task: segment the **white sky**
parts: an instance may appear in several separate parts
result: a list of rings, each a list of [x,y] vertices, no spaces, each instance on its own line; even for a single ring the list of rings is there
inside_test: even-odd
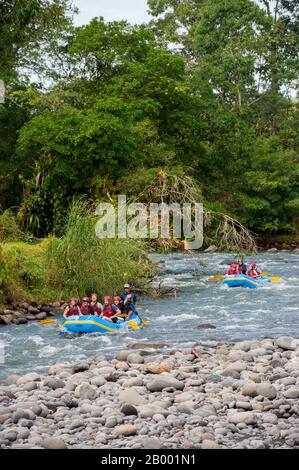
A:
[[[147,0],[73,0],[73,4],[78,7],[80,11],[79,15],[75,15],[74,21],[76,25],[87,24],[93,17],[103,16],[106,21],[123,20],[127,20],[131,23],[141,23],[146,21],[150,18],[147,12]]]

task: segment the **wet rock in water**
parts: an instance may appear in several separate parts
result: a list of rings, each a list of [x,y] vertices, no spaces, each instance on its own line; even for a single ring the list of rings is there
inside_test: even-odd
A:
[[[0,315],[0,323],[7,325],[10,325],[12,323],[13,319],[13,315],[6,314],[8,315]]]
[[[36,315],[37,320],[42,320],[46,318],[47,317],[47,313],[45,312],[41,312]]]
[[[229,258],[227,258],[223,260],[220,264],[221,265],[226,265],[237,264],[237,260],[235,259]]]
[[[135,350],[142,349],[161,349],[171,346],[167,343],[135,343],[131,345],[128,347]]]
[[[13,320],[13,322],[14,324],[19,325],[26,324],[28,323],[28,319],[24,317],[19,317]]]
[[[28,312],[33,315],[37,315],[39,313],[39,309],[35,307],[31,306],[28,307]]]
[[[147,382],[146,388],[151,392],[157,392],[161,391],[166,388],[170,387],[175,389],[178,390],[183,390],[184,386],[184,383],[176,379],[172,376],[161,376],[158,378],[156,378],[148,383]]]
[[[216,329],[216,326],[213,325],[208,323],[204,323],[199,325],[195,328],[200,329]]]
[[[213,245],[209,246],[206,250],[205,248],[204,253],[214,253],[218,251],[218,247],[216,245]]]
[[[274,247],[269,249],[266,251],[270,253],[278,252],[278,249]]]
[[[48,449],[66,449],[67,447],[65,443],[62,439],[53,437],[48,437],[40,442],[40,446],[43,448]]]

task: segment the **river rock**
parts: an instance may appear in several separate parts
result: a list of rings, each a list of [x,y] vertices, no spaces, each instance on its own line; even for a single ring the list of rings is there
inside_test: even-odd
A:
[[[211,416],[216,416],[217,414],[215,407],[211,404],[204,404],[204,405],[200,407],[197,411],[197,414],[202,417],[206,417],[207,418]]]
[[[218,251],[218,247],[216,245],[213,245],[209,246],[206,250],[205,248],[204,253],[214,253]]]
[[[294,338],[286,336],[280,336],[276,341],[277,346],[285,350],[295,350],[298,344],[298,340],[295,340]]]
[[[118,437],[121,436],[131,436],[136,434],[137,432],[137,427],[133,425],[129,424],[123,424],[125,425],[120,425],[115,427],[113,431],[113,434]]]
[[[5,314],[7,315],[0,315],[0,323],[2,323],[6,325],[10,325],[13,319],[13,315]]]
[[[46,449],[66,449],[67,447],[65,443],[62,439],[53,437],[48,437],[40,442],[40,446]]]
[[[130,349],[135,349],[133,350],[139,349],[143,350],[150,349],[162,349],[167,347],[170,345],[167,343],[135,343],[131,345],[130,344]]]
[[[30,373],[29,373],[21,377],[17,380],[17,385],[20,386],[30,382],[36,381],[40,381],[41,379],[40,375],[34,372]]]
[[[203,440],[200,446],[201,449],[219,449],[222,447],[214,441],[210,440]]]
[[[156,414],[162,415],[162,417],[169,415],[169,412],[163,408],[159,406],[152,404],[148,404],[150,405],[141,405],[138,407],[138,411],[141,418],[151,418]]]
[[[127,416],[134,415],[138,416],[138,412],[134,405],[129,404],[125,404],[121,407],[120,412]]]
[[[122,390],[119,394],[119,402],[129,404],[135,406],[145,404],[147,403],[147,400],[137,392],[134,388],[129,388],[131,389]]]
[[[38,387],[37,383],[35,382],[30,382],[26,383],[23,387],[23,390],[30,392],[37,389]]]
[[[127,359],[126,359],[129,364],[143,364],[144,362],[144,358],[138,353],[130,353],[127,357]]]
[[[291,399],[295,399],[299,398],[299,387],[290,387],[284,392],[284,396],[287,398]]]
[[[36,315],[39,313],[39,309],[35,307],[31,306],[29,306],[28,309],[29,314]]]
[[[99,387],[103,386],[106,382],[106,380],[103,376],[99,375],[95,375],[97,376],[91,378],[90,381],[91,385],[95,385],[95,386]]]
[[[72,369],[72,373],[75,374],[81,372],[85,372],[83,371],[89,370],[90,367],[87,361],[82,361],[82,362],[75,364]]]
[[[268,383],[260,383],[256,384],[256,389],[257,395],[260,395],[271,400],[272,400],[277,397],[277,392],[276,388],[272,385]]]
[[[141,439],[140,438],[140,443],[144,449],[159,449],[161,448],[161,444],[160,440],[154,437],[146,437]]]
[[[65,382],[57,378],[49,378],[51,379],[46,379],[43,383],[43,385],[47,387],[53,389],[51,390],[61,389],[65,387]]]
[[[17,423],[22,419],[31,420],[35,420],[36,416],[32,410],[28,409],[19,409],[13,414],[12,419],[13,423]]]
[[[209,323],[204,323],[199,325],[198,324],[197,329],[216,329],[216,326]]]
[[[247,425],[251,425],[256,424],[257,421],[256,416],[253,412],[247,411],[246,412],[232,413],[233,414],[229,415],[228,420],[229,422],[236,425],[240,423],[243,423]]]
[[[87,383],[81,383],[83,384],[77,386],[74,393],[75,397],[79,398],[82,400],[92,400],[96,398],[97,397],[97,393],[96,389],[91,386]]]
[[[147,383],[146,388],[151,392],[158,392],[163,390],[163,389],[171,387],[177,390],[183,390],[184,388],[184,383],[176,379],[172,376],[164,376],[162,375],[158,377],[160,378],[156,378],[151,381]]]

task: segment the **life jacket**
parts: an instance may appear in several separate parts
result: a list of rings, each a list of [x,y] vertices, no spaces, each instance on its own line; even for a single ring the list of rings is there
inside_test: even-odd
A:
[[[256,270],[249,270],[247,274],[248,276],[253,278],[257,278],[259,274]]]
[[[227,271],[227,275],[235,275],[239,274],[239,271],[238,270],[228,269]]]
[[[96,304],[91,303],[90,305],[90,309],[92,314],[95,315],[99,316],[101,314],[101,310],[98,305],[98,301]]]
[[[81,307],[81,311],[82,315],[89,316],[91,314],[89,306],[85,306],[87,307]]]
[[[79,315],[78,306],[76,305],[74,306],[70,306],[68,311],[66,315],[68,317],[70,317]]]
[[[112,304],[104,304],[103,307],[103,314],[104,318],[105,316],[110,318],[110,317],[114,316],[115,312],[115,310],[113,308]]]

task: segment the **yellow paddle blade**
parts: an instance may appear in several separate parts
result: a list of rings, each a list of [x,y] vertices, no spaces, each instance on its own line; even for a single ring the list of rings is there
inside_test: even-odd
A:
[[[148,323],[149,325],[148,321],[144,320],[142,320],[142,326],[147,327],[148,327]]]
[[[135,321],[130,321],[126,323],[127,325],[132,327],[134,329],[139,329],[139,327]]]
[[[222,279],[226,276],[222,275],[218,275],[214,276],[208,279],[208,281],[217,281]]]
[[[269,277],[268,279],[273,282],[279,282],[283,279],[280,277]]]
[[[47,319],[45,320],[40,320],[40,322],[39,323],[43,325],[55,323],[59,320],[53,319]]]
[[[267,272],[263,272],[262,271],[261,276],[269,276],[269,273]]]

